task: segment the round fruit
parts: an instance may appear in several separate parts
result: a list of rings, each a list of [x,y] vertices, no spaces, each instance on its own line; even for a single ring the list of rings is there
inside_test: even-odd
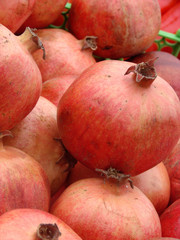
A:
[[[106,60],[97,63],[90,67],[77,78],[66,91],[59,102],[57,116],[59,132],[64,145],[74,158],[86,166],[92,169],[102,169],[106,170],[111,167],[125,174],[136,175],[153,167],[166,158],[176,144],[180,136],[180,127],[179,123],[180,115],[180,102],[175,92],[169,84],[161,78],[157,76],[155,80],[148,78],[150,73],[146,68],[148,64],[142,65],[137,65],[124,61]],[[125,74],[129,71],[135,69],[135,73]],[[144,67],[147,71],[147,77],[141,75],[145,72]],[[136,75],[138,68],[140,72]]]

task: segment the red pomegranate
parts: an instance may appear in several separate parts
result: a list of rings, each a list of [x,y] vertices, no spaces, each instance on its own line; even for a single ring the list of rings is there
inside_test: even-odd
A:
[[[158,75],[168,82],[173,88],[180,99],[180,84],[179,80],[180,72],[180,61],[178,58],[167,52],[159,51],[150,51],[152,52],[147,52],[128,59],[128,61],[136,63],[139,63],[148,61],[151,59],[158,58],[154,63],[155,68]]]
[[[180,139],[172,151],[167,158],[163,161],[166,167],[170,178],[171,188],[170,199],[170,203],[173,203],[175,200],[180,199]]]
[[[44,171],[38,162],[24,152],[16,148],[8,146],[3,146],[1,138],[0,140],[0,197],[0,215],[4,213],[13,209],[24,208],[34,208],[42,210],[47,211],[49,210],[50,200],[50,188],[48,179]]]
[[[66,90],[70,85],[77,77],[78,76],[70,75],[63,75],[65,76],[55,78],[48,80],[43,83],[42,88],[41,96],[45,97],[46,98],[50,101],[57,106],[58,106],[59,101],[62,96]]]
[[[180,199],[178,199],[167,208],[165,210],[161,215],[160,218],[162,230],[162,236],[165,237],[172,237],[180,239]]]
[[[139,188],[149,199],[153,204],[158,214],[161,214],[167,206],[169,202],[170,194],[170,183],[169,176],[167,172],[166,168],[162,162],[160,163],[154,167],[142,173],[131,178],[133,185]],[[88,178],[94,178],[101,177],[102,179],[102,174],[101,174],[90,169],[78,162],[71,170],[67,180],[68,185],[72,184],[72,183],[81,179]]]
[[[119,184],[117,182],[107,181],[104,184],[104,180],[99,178],[89,178],[80,180],[68,186],[52,206],[50,212],[61,219],[67,224],[84,240],[88,240],[97,239],[95,240],[110,239],[117,240],[121,239],[125,240],[132,239],[146,240],[155,237],[161,237],[161,229],[159,217],[152,204],[146,196],[137,188],[132,189],[128,184]]]
[[[66,4],[67,0],[36,0],[34,6],[33,10],[31,14],[18,31],[19,32],[23,32],[26,27],[37,28],[44,28],[55,21],[61,13],[64,8],[65,4]]]
[[[46,60],[42,59],[42,53],[40,49],[36,51],[32,54],[34,59],[36,62],[41,72],[43,82],[50,79],[64,76],[65,75],[78,75],[82,73],[85,69],[92,65],[96,62],[92,55],[93,51],[86,43],[91,41],[91,37],[83,40],[78,40],[70,33],[64,30],[60,29],[43,29],[41,30],[35,31],[43,43],[46,50]],[[93,49],[95,43],[90,42],[93,43],[92,47]]]
[[[136,65],[125,61],[106,60],[97,63],[85,70],[71,85],[64,94],[59,102],[57,115],[59,132],[64,145],[74,158],[86,166],[92,169],[102,169],[106,170],[111,167],[116,169],[120,172],[134,176],[155,166],[168,156],[176,144],[180,136],[180,127],[179,123],[180,113],[180,105],[179,100],[175,92],[169,84],[157,75],[156,80],[150,79],[154,75],[153,67],[148,63]],[[130,70],[135,72],[127,74]]]
[[[39,98],[41,92],[42,82],[41,74],[38,68],[31,55],[14,34],[4,26],[0,23],[0,74],[1,78],[0,85],[0,103],[1,107],[0,122],[0,132],[6,130],[10,130],[28,114],[33,108],[37,102]]]
[[[3,141],[5,145],[15,147],[27,153],[28,154],[41,164],[48,177],[50,184],[51,190],[51,194],[53,194],[58,191],[58,190],[65,181],[69,172],[67,170],[69,165],[68,160],[63,147],[58,139],[60,139],[57,124],[57,118],[56,116],[57,112],[57,107],[41,95],[36,105],[30,113],[19,123],[11,130],[13,137],[4,137]]]
[[[17,210],[12,210],[0,216],[0,239],[7,240],[25,240],[23,239],[30,240],[61,240],[82,240],[71,228],[60,219],[47,212],[35,209],[15,209]]]
[[[161,163],[160,163],[154,167],[138,175],[131,178],[133,182],[133,184],[141,190],[148,198],[153,204],[155,208],[159,215],[163,212],[168,205],[170,197],[170,181],[168,173],[166,168],[162,161]]]
[[[158,0],[150,0],[146,1],[140,0],[132,1],[134,0],[98,0],[100,1],[92,0],[87,1],[85,0],[74,0],[69,14],[68,25],[68,30],[79,39],[92,35],[98,37],[97,43],[98,47],[95,53],[96,55],[107,58],[115,59],[132,56],[142,52],[148,48],[153,42],[157,35],[160,28],[161,18],[160,6],[159,5]]]
[[[0,1],[0,23],[4,25],[6,27],[12,32],[15,33],[24,22],[31,14],[33,10],[34,5],[36,0],[10,0],[6,1]]]

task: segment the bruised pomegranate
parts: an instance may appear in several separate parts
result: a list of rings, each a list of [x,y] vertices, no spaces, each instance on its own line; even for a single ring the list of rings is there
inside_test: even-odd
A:
[[[0,216],[0,239],[7,240],[45,240],[82,240],[71,228],[60,219],[51,214],[47,212],[35,209],[15,209],[17,210],[12,210]]]
[[[63,75],[65,76],[55,78],[48,80],[43,83],[42,88],[41,96],[45,97],[46,98],[50,101],[57,106],[59,102],[60,98],[61,98],[65,91],[75,79],[78,76],[70,75]]]
[[[43,82],[52,78],[61,77],[65,75],[78,75],[82,73],[85,69],[92,65],[96,62],[92,55],[93,51],[90,46],[96,48],[96,46],[91,42],[91,38],[83,40],[78,40],[70,33],[64,30],[60,29],[43,29],[41,30],[35,31],[43,43],[46,50],[46,62],[42,58],[42,53],[40,49],[36,51],[32,54],[34,59],[36,62],[41,72]],[[93,44],[89,46],[86,44],[89,42]]]
[[[33,208],[40,209],[45,211],[49,211],[50,197],[50,188],[48,179],[45,173],[40,164],[27,154],[24,152],[16,148],[8,146],[3,146],[1,138],[0,141],[0,197],[0,215],[4,213],[13,209],[22,208]]]
[[[132,239],[146,240],[155,237],[161,237],[161,229],[159,217],[154,207],[147,197],[137,188],[132,189],[128,184],[118,184],[117,182],[107,181],[104,183],[104,179],[94,178],[80,180],[68,186],[52,206],[50,212],[61,219],[67,224],[84,240],[88,240],[97,239],[95,240],[110,239],[117,240],[121,239],[125,240]]]
[[[179,79],[180,73],[180,60],[176,57],[169,53],[161,51],[151,51],[136,56],[132,58],[128,59],[128,61],[136,63],[139,63],[148,61],[151,59],[158,58],[154,63],[155,68],[158,75],[168,82],[173,88],[180,99],[180,83]]]
[[[180,102],[175,92],[168,83],[158,76],[154,79],[155,75],[154,70],[150,63],[137,65],[124,61],[106,60],[97,63],[85,70],[71,85],[66,91],[59,102],[57,117],[60,136],[65,146],[75,159],[91,169],[102,169],[106,170],[111,167],[116,169],[120,172],[134,176],[155,166],[167,157],[177,142],[180,136],[180,127],[179,123],[180,115]]]
[[[41,74],[38,68],[31,55],[28,51],[14,34],[4,26],[0,23],[0,74],[1,78],[0,85],[0,102],[1,108],[0,113],[0,131],[8,130],[12,128],[26,116],[33,108],[37,102],[41,92],[42,82]]]
[[[58,130],[56,117],[57,109],[55,105],[45,98],[41,96],[38,101],[36,105],[30,113],[19,123],[11,130],[13,137],[4,137],[3,141],[5,145],[15,147],[27,153],[28,154],[40,163],[47,175],[50,183],[51,190],[51,194],[53,194],[58,191],[58,190],[65,181],[68,174],[68,166],[69,168],[68,158],[66,155],[63,147],[58,139],[60,138]]]
[[[11,32],[15,33],[20,27],[24,22],[31,14],[36,0],[11,0],[5,1],[1,0],[0,3],[0,23],[7,27]]]
[[[157,35],[160,28],[161,20],[161,14],[158,0],[118,0],[88,0],[74,0],[69,14],[68,25],[69,31],[79,39],[92,35],[98,37],[97,43],[98,47],[95,53],[96,55],[107,58],[115,59],[132,56],[142,52],[148,48],[153,42]]]

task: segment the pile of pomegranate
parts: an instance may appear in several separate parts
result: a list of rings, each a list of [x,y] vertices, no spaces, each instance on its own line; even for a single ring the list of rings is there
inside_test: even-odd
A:
[[[0,240],[137,240],[180,239],[180,65],[180,59],[167,51],[152,50],[161,27],[163,17],[170,7],[179,6],[178,1],[143,0],[88,0],[12,0],[8,1],[0,1]]]

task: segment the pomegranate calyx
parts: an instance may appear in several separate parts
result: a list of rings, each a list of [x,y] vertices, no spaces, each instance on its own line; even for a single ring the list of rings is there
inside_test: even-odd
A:
[[[105,175],[105,176],[107,179],[112,178],[118,180],[118,182],[124,182],[122,181],[127,180],[129,182],[132,189],[134,188],[133,182],[130,177],[130,175],[124,174],[117,170],[117,169],[110,167],[109,169],[105,170],[96,168],[95,171],[96,171],[101,173],[101,175]]]
[[[42,49],[43,53],[43,58],[45,61],[46,54],[45,49],[42,42],[39,37],[34,31],[38,30],[34,28],[27,27],[27,28],[32,36],[32,39],[36,44],[39,49]]]
[[[136,65],[129,67],[124,75],[126,75],[130,73],[131,72],[135,73],[136,75],[136,82],[140,82],[144,79],[148,79],[155,80],[155,79],[157,76],[157,74],[154,66],[154,62],[158,57],[151,59],[150,60],[146,62],[142,62]]]
[[[37,237],[42,240],[58,240],[59,236],[61,236],[61,232],[60,232],[58,227],[56,223],[52,224],[40,224],[37,230]]]
[[[82,50],[90,48],[91,50],[95,51],[97,48],[97,41],[96,43],[97,37],[95,36],[87,36],[83,39],[83,43]]]

